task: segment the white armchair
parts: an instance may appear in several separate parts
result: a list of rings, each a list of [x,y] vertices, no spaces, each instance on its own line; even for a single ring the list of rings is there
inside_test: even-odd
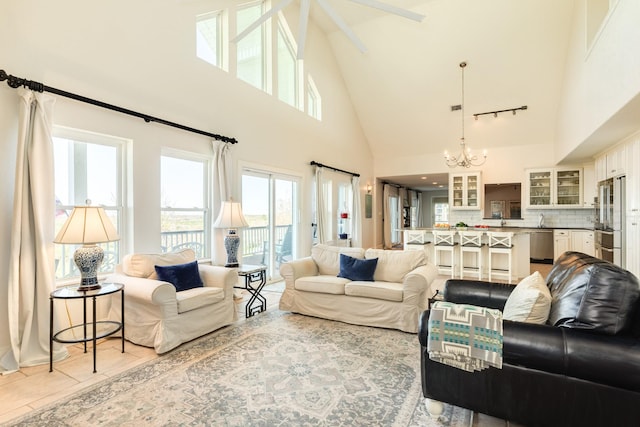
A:
[[[195,261],[195,252],[191,249],[186,249],[176,253],[154,254],[131,254],[124,257],[122,264],[116,266],[116,273],[108,277],[107,281],[125,284],[125,339],[136,344],[154,348],[158,354],[164,353],[186,342],[233,323],[237,318],[233,297],[233,287],[238,281],[235,269],[199,264],[198,269],[204,286],[177,292],[173,284],[157,280],[155,267],[182,264]],[[118,321],[121,317],[120,293],[113,297],[109,313],[109,319]]]

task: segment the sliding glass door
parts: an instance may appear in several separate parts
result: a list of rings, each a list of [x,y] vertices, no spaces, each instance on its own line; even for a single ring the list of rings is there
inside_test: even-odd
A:
[[[267,272],[268,280],[280,280],[279,267],[281,263],[294,259],[296,255],[296,246],[298,231],[298,214],[299,210],[298,195],[298,178],[270,172],[244,168],[242,178],[242,205],[244,215],[250,226],[242,230],[242,256],[241,263],[246,264],[263,264],[267,266]]]

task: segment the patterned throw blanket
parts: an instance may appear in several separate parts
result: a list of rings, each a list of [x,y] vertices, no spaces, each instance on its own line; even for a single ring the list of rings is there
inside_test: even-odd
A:
[[[431,306],[428,324],[429,332],[429,338],[427,346],[429,359],[471,372],[481,370],[491,366],[502,368],[502,346],[503,342],[502,329],[502,314],[499,310],[469,305],[438,301]]]

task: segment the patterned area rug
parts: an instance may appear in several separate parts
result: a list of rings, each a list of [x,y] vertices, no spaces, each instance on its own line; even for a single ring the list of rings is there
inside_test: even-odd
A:
[[[12,425],[50,425],[65,426],[93,425],[114,426],[152,425],[279,426],[470,426],[471,411],[447,405],[444,414],[437,420],[430,418],[424,408],[420,385],[419,344],[416,335],[391,330],[363,327],[271,310],[248,320],[223,329],[186,344],[163,356],[82,391],[77,394],[14,421]]]

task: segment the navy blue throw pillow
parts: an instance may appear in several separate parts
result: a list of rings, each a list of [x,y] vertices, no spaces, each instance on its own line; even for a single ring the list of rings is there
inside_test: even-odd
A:
[[[355,281],[374,281],[374,273],[378,262],[378,258],[368,259],[357,259],[344,254],[340,254],[340,269],[338,277],[346,278]]]
[[[198,287],[202,287],[203,283],[199,274],[197,260],[189,263],[167,266],[154,266],[159,280],[168,282],[172,284],[176,287],[176,291],[181,291]]]

